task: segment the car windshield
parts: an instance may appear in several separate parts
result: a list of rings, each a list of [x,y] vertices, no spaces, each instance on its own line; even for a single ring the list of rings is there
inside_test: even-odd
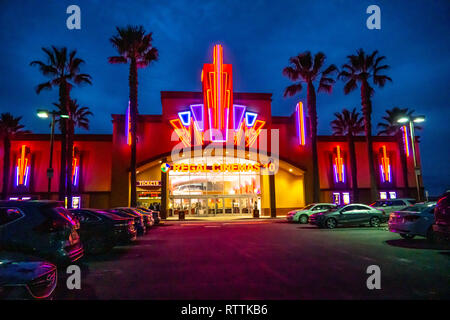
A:
[[[387,205],[387,201],[377,201],[373,203],[369,206],[376,207],[380,207],[384,205]]]
[[[303,210],[310,210],[314,205],[315,204],[312,204],[308,205],[305,207],[301,209]]]

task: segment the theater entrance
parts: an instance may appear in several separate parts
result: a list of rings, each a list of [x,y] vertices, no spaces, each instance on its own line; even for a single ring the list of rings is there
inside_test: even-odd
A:
[[[173,196],[170,198],[169,211],[169,215],[176,216],[180,211],[184,211],[188,216],[199,216],[236,215],[251,216],[254,209],[261,210],[261,198],[259,197],[247,195],[237,195],[231,196],[227,195],[207,196],[189,196],[186,195],[182,196]]]

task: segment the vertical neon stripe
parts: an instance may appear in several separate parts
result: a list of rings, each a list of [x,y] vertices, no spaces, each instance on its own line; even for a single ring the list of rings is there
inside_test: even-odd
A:
[[[409,149],[409,148],[408,131],[406,125],[402,127],[403,135],[404,144],[405,148],[405,153],[408,158],[410,154]]]

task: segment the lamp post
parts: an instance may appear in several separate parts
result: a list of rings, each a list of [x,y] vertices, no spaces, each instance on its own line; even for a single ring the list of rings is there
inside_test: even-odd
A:
[[[59,112],[40,109],[40,110],[37,111],[37,116],[40,118],[45,119],[49,117],[50,114],[52,118],[51,125],[50,145],[49,166],[47,170],[48,184],[48,191],[47,189],[48,196],[47,196],[49,201],[51,197],[51,181],[53,177],[53,173],[54,173],[52,166],[53,151],[54,141],[54,131],[56,116],[58,116],[61,118],[68,118],[68,115],[59,113]]]
[[[421,123],[425,121],[425,116],[417,116],[411,117],[407,116],[403,116],[397,119],[397,123],[404,124],[408,123],[409,125],[411,140],[411,145],[413,156],[414,169],[414,173],[417,191],[417,198],[419,202],[421,199],[420,190],[419,179],[419,175],[421,175],[421,170],[417,163],[416,153],[415,148],[415,142],[414,123]]]

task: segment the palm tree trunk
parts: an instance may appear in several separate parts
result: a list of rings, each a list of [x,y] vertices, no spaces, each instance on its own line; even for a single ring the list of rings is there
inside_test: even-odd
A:
[[[4,152],[3,173],[3,180],[2,195],[2,199],[7,200],[8,194],[9,185],[10,169],[10,159],[11,143],[8,134],[5,134],[4,140],[3,145],[4,143]]]
[[[353,133],[349,131],[348,135],[347,135],[350,154],[351,169],[352,183],[353,198],[353,202],[358,203],[359,201],[359,192],[357,182],[357,167],[356,158],[355,145],[354,140]]]
[[[370,201],[376,200],[378,197],[378,189],[375,177],[374,159],[373,154],[372,139],[371,122],[371,118],[372,106],[370,96],[370,88],[367,81],[362,81],[361,89],[362,111],[364,117],[364,121],[366,140],[366,144],[368,159],[369,170],[370,180],[370,194],[371,198]]]
[[[318,123],[316,107],[316,98],[315,89],[313,84],[310,80],[307,85],[307,100],[308,114],[310,125],[312,151],[313,165],[312,169],[313,179],[313,202],[319,202],[320,196],[320,188],[319,181],[318,162],[317,139],[317,123]]]
[[[63,202],[65,197],[66,191],[66,178],[67,150],[67,123],[66,119],[60,119],[61,129],[61,147],[60,166],[60,170],[59,193],[59,200]],[[66,88],[65,84],[61,84],[59,90],[59,100],[62,111],[65,105],[67,107],[66,99],[67,95],[66,92]]]
[[[408,173],[407,162],[407,158],[403,143],[403,138],[400,130],[396,134],[397,142],[398,140],[398,145],[400,152],[400,156],[402,164],[403,177],[404,185],[404,197],[409,197],[409,192]]]
[[[131,187],[130,204],[131,208],[136,206],[136,151],[137,138],[136,134],[137,130],[137,113],[138,115],[137,106],[138,84],[137,65],[135,59],[131,59],[129,74],[129,86],[130,92],[129,96],[130,100],[131,136],[131,146],[130,169],[130,181]]]
[[[68,131],[67,148],[67,180],[66,178],[67,184],[67,204],[68,208],[72,208],[72,168],[73,150],[74,128],[74,124],[72,119],[70,118],[68,122],[68,128],[67,133]],[[69,114],[71,118],[71,116],[73,115]]]

